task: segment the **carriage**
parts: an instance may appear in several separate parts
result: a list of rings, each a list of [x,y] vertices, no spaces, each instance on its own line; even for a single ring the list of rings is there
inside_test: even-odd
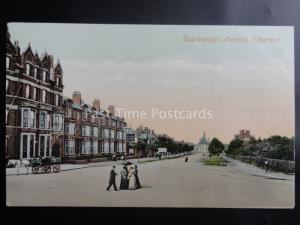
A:
[[[60,166],[61,160],[60,158],[52,157],[40,157],[32,159],[31,163],[32,167],[32,173],[36,174],[40,172],[38,171],[41,171],[41,173],[50,173],[52,168],[54,173],[56,173],[60,172]]]

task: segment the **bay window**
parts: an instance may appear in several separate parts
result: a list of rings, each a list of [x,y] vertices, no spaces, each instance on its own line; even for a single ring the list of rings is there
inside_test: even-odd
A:
[[[91,148],[90,141],[83,141],[82,144],[82,154],[90,154],[91,152]]]
[[[35,128],[35,111],[30,109],[31,108],[23,108],[22,111],[22,127],[27,128],[25,127],[31,128]]]
[[[65,143],[65,155],[74,155],[75,153],[75,141],[73,140],[66,140]]]
[[[75,135],[75,123],[67,123],[66,126],[66,133],[69,135]]]
[[[40,112],[40,127],[41,129],[45,129],[46,125],[46,117],[47,113],[45,112]]]
[[[94,154],[98,154],[98,142],[94,141],[93,143],[92,141],[91,149],[91,153]]]
[[[63,131],[63,127],[64,125],[63,120],[63,116],[60,114],[54,114],[53,119],[54,120],[53,125],[53,130],[56,131]]]

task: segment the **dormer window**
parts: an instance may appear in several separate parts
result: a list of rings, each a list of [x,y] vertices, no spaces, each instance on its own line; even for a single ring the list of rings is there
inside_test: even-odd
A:
[[[10,63],[10,58],[8,57],[6,57],[6,69],[9,69]]]
[[[60,78],[56,78],[56,86],[58,86],[59,88],[60,84]]]
[[[30,75],[30,65],[28,64],[26,64],[26,74],[29,75]]]

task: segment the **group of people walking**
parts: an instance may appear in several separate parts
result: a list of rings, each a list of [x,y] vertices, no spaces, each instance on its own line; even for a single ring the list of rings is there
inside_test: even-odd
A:
[[[121,177],[119,190],[133,190],[138,189],[142,187],[138,176],[138,172],[137,165],[134,166],[132,165],[128,166],[123,166],[123,167],[120,173]],[[113,186],[115,191],[117,191],[118,190],[115,182],[116,180],[116,176],[117,174],[115,170],[115,168],[117,167],[113,166],[110,172],[109,184],[106,190],[110,191],[109,190],[111,186]]]

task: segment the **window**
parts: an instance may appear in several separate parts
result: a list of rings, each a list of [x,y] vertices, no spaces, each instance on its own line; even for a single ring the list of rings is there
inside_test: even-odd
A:
[[[83,141],[82,144],[82,154],[90,154],[91,152],[91,143],[88,141]]]
[[[23,115],[22,120],[23,118],[23,124],[22,122],[23,126],[24,127],[28,127],[29,125],[28,126],[29,118],[29,110],[28,109],[24,109],[23,111]]]
[[[23,108],[22,111],[22,127],[26,127],[35,128],[35,120],[36,114],[35,116],[35,111],[28,108]]]
[[[50,145],[50,136],[48,135],[40,135],[39,148],[39,156],[51,156]]]
[[[93,129],[93,137],[98,137],[98,128],[96,127],[91,128]]]
[[[35,111],[31,110],[30,113],[30,125],[33,129],[35,126]]]
[[[115,138],[115,134],[114,130],[109,130],[111,131],[110,134],[110,138]]]
[[[41,94],[42,92],[42,97],[41,95],[42,99],[42,102],[45,103],[46,101],[46,90],[42,90]]]
[[[6,69],[9,69],[10,63],[10,58],[8,57],[6,57]]]
[[[22,133],[21,136],[21,145],[20,158],[23,159],[27,159],[31,158],[35,156],[35,135],[33,134],[26,133]]]
[[[46,81],[46,77],[47,75],[46,71],[43,71],[42,76],[42,80],[45,81]]]
[[[28,98],[29,98],[30,94],[30,85],[26,85],[25,92],[25,97]]]
[[[9,116],[8,118],[9,113],[9,109],[7,107],[6,109],[6,123],[7,125],[9,121],[8,120]]]
[[[109,138],[109,130],[108,129],[104,129],[103,132],[103,138]]]
[[[46,117],[46,129],[50,129],[51,123],[50,114],[47,114]]]
[[[86,126],[86,136],[90,136],[91,131],[91,127],[90,126]]]
[[[75,123],[67,123],[66,126],[66,133],[69,135],[74,135],[75,133]]]
[[[28,64],[26,64],[26,75],[30,75],[30,65]]]
[[[82,136],[85,136],[86,135],[86,131],[85,133],[86,129],[85,126],[82,126]]]
[[[59,104],[59,96],[60,95],[56,94],[55,99],[55,105],[58,106]]]
[[[46,125],[46,117],[47,113],[45,112],[41,112],[40,115],[40,127],[41,129],[45,129]]]
[[[37,68],[34,68],[34,78],[37,78]]]
[[[63,116],[60,114],[54,114],[54,118],[53,129],[55,131],[63,131],[63,127],[64,125],[63,120]]]
[[[65,143],[65,154],[68,155],[74,155],[75,153],[75,141],[73,140],[66,140]]]
[[[37,98],[36,92],[36,88],[34,86],[33,91],[33,100],[36,100]]]
[[[9,80],[7,78],[6,80],[6,91],[8,91],[9,84]]]
[[[56,86],[60,86],[60,78],[57,77],[56,80]]]
[[[91,153],[94,154],[98,154],[98,142],[94,141],[96,142],[92,142],[91,149]]]

